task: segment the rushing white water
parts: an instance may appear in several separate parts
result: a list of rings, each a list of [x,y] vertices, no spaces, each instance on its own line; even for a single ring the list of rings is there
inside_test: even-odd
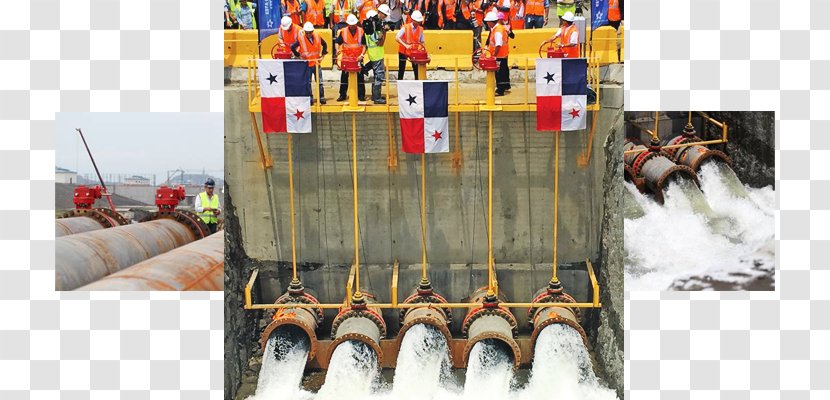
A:
[[[368,398],[378,384],[378,364],[376,354],[369,346],[361,342],[350,340],[339,344],[332,354],[324,384],[315,397],[316,400],[355,400]]]
[[[435,328],[429,325],[417,324],[407,330],[402,342],[397,361],[392,392],[390,398],[402,400],[420,400],[434,397],[441,389],[443,380],[449,375],[450,367],[448,344],[445,337]]]
[[[304,369],[308,354],[309,348],[307,340],[299,340],[289,335],[282,335],[278,333],[270,338],[266,344],[266,348],[263,355],[263,360],[258,381],[256,394],[247,398],[250,400],[297,399],[306,397],[300,387]]]
[[[757,277],[771,274],[774,269],[774,222],[775,194],[771,187],[756,189],[743,186],[735,188],[736,178],[730,169],[717,162],[704,163],[698,175],[704,199],[696,197],[682,184],[671,183],[665,193],[665,204],[661,205],[639,194],[631,183],[625,183],[627,189],[633,193],[646,214],[641,218],[625,220],[624,229],[625,248],[630,259],[625,268],[626,290],[701,289],[740,289]],[[695,203],[704,200],[711,211],[703,211]],[[712,224],[712,220],[729,222]],[[748,196],[741,196],[742,190]]]
[[[601,385],[593,371],[590,356],[578,332],[569,326],[561,324],[553,324],[543,329],[539,335],[535,345],[534,362],[530,379],[527,386],[517,397],[521,400],[533,400],[549,398],[554,398],[564,400],[612,400],[617,398],[615,392]]]
[[[463,395],[465,399],[480,399],[484,398],[497,399],[508,399],[510,394],[510,385],[513,375],[512,361],[506,350],[502,347],[498,346],[494,339],[486,339],[475,344],[470,352]]]

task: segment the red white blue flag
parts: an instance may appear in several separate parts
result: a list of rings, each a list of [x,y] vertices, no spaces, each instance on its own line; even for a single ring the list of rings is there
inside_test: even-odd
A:
[[[537,131],[562,131],[581,130],[586,128],[587,82],[587,62],[585,58],[546,58],[536,60],[537,123]]]
[[[312,129],[310,103],[311,99],[310,72],[306,61],[292,60],[261,60],[257,60],[261,99],[263,129],[264,133],[278,133],[282,132],[295,133],[309,133]]]
[[[398,91],[398,99],[402,138],[402,151],[408,153],[440,153],[449,151],[448,126],[448,81],[408,81],[402,80],[397,83]]]

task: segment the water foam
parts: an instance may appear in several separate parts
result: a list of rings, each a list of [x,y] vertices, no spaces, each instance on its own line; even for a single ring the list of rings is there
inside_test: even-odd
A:
[[[397,361],[391,398],[402,400],[420,400],[434,397],[441,389],[442,383],[448,375],[451,367],[449,358],[448,345],[445,337],[433,326],[422,324],[416,324],[407,330],[402,342]]]
[[[309,349],[307,338],[300,340],[282,332],[278,332],[266,342],[266,348],[263,354],[263,360],[258,381],[256,393],[247,400],[294,399],[299,400],[307,397],[308,393],[301,390],[300,386]]]
[[[665,204],[661,205],[637,193],[636,199],[645,212],[644,217],[625,220],[624,229],[625,248],[631,261],[625,264],[626,290],[663,290],[673,287],[683,289],[692,283],[696,285],[706,284],[699,280],[686,280],[691,277],[708,277],[717,282],[738,288],[759,276],[765,275],[774,269],[774,191],[770,188],[756,189],[734,186],[737,179],[731,169],[716,162],[704,164],[698,174],[705,202],[713,214],[703,210],[694,202],[700,202],[699,191],[681,183],[671,183],[665,193]],[[725,226],[721,223],[712,224],[712,219],[730,221]],[[636,192],[636,187],[626,182],[627,190]],[[748,196],[740,195],[742,188]]]
[[[315,397],[315,400],[356,400],[368,398],[378,385],[379,373],[377,357],[373,350],[366,344],[358,341],[349,340],[338,345],[334,351],[329,362],[329,368],[326,374],[325,382]]]

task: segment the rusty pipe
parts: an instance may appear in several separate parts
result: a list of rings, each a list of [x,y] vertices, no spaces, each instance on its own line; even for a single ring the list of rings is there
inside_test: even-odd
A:
[[[686,166],[697,172],[704,161],[709,159],[718,160],[731,167],[732,162],[731,158],[721,151],[712,149],[702,145],[693,145],[687,147],[677,148],[673,148],[665,150],[668,155],[675,163]],[[701,142],[700,138],[694,135],[694,131],[684,131],[684,134],[674,137],[666,142],[667,146]]]
[[[223,291],[224,271],[224,232],[220,231],[202,240],[199,240],[171,250],[141,262],[77,289],[89,291],[154,291],[158,290],[175,291]]]
[[[94,209],[76,209],[66,212],[59,218],[55,220],[56,226],[55,237],[58,237],[97,230],[130,224],[128,220],[120,214],[111,210],[102,208],[96,208]]]
[[[634,176],[634,180],[642,179],[643,184],[637,187],[643,192],[647,188],[654,193],[658,201],[663,202],[663,192],[666,188],[669,181],[677,177],[685,175],[699,185],[698,179],[694,171],[690,167],[683,165],[678,165],[668,158],[666,152],[661,150],[659,146],[652,146],[648,147],[631,140],[627,140],[624,146],[624,151],[635,150],[645,150],[639,153],[624,155],[624,161],[630,168],[629,173]]]
[[[521,358],[521,351],[515,339],[518,334],[518,326],[514,315],[507,309],[496,304],[486,302],[488,287],[481,287],[470,296],[471,303],[480,303],[472,307],[462,323],[462,333],[468,339],[464,349],[463,364],[466,368],[469,362],[470,353],[476,343],[487,340],[491,340],[499,343],[509,350],[508,354],[512,359],[514,368],[518,368]],[[503,294],[499,293],[499,301],[507,301]]]
[[[276,310],[269,324],[263,332],[261,339],[261,349],[265,351],[268,340],[275,335],[284,334],[298,340],[307,339],[309,350],[307,358],[309,361],[315,357],[318,347],[317,337],[315,331],[323,320],[323,312],[319,309],[297,307]],[[289,290],[275,301],[276,304],[319,304],[318,298],[304,288],[298,291]]]
[[[73,290],[148,259],[194,241],[198,238],[187,226],[172,219],[158,219],[158,220],[66,236],[57,238],[55,251],[56,267],[55,284],[56,290]]]
[[[587,336],[580,323],[579,309],[563,306],[551,306],[547,307],[530,308],[528,311],[528,320],[533,329],[531,336],[531,350],[535,353],[535,343],[540,333],[548,326],[554,324],[563,324],[568,326],[577,331],[583,339],[583,343],[587,346],[588,341]],[[540,288],[534,295],[533,303],[555,303],[559,304],[568,303],[576,303],[575,299],[564,291],[563,287],[549,287]]]
[[[330,346],[330,358],[337,346],[345,341],[352,340],[361,342],[369,346],[376,354],[379,363],[383,356],[379,341],[386,336],[386,325],[378,308],[372,307],[372,303],[377,303],[376,298],[366,291],[362,291],[362,301],[358,303],[353,302],[351,305],[342,307],[332,323],[332,335],[334,339]]]

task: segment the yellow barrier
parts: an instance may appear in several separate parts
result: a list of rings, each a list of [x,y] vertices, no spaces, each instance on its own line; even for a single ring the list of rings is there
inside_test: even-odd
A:
[[[600,65],[612,64],[620,62],[617,50],[617,32],[612,26],[601,26],[593,31],[591,41],[592,55],[598,59]]]
[[[542,42],[551,37],[558,31],[558,28],[547,28],[543,29],[514,30],[515,37],[509,41],[510,47],[509,60],[511,67],[516,66],[524,69],[526,63],[529,69],[535,69],[535,61],[539,56],[539,49]],[[487,39],[487,32],[482,32],[482,43]]]
[[[260,57],[257,47],[258,37],[258,31],[254,30],[224,30],[225,48],[225,66],[240,67],[248,67],[248,59],[252,57],[256,59]],[[330,55],[332,51],[332,34],[330,29],[315,29],[322,40],[326,42],[329,54],[320,62],[323,69],[332,69],[332,59]],[[278,40],[275,34],[264,38],[261,47],[263,58],[270,58],[270,53],[272,48]]]
[[[619,30],[619,34],[620,52],[620,56],[624,61],[624,44],[625,40],[624,33],[624,25],[621,24]]]
[[[427,66],[428,71],[440,68],[448,70],[454,70],[458,59],[458,70],[469,70],[473,68],[471,59],[473,43],[472,31],[456,31],[424,30],[425,47],[432,61]],[[398,44],[396,40],[397,31],[389,31],[386,36],[384,44],[384,59],[390,70],[394,71],[398,70]],[[407,70],[411,70],[411,66],[408,62]]]

